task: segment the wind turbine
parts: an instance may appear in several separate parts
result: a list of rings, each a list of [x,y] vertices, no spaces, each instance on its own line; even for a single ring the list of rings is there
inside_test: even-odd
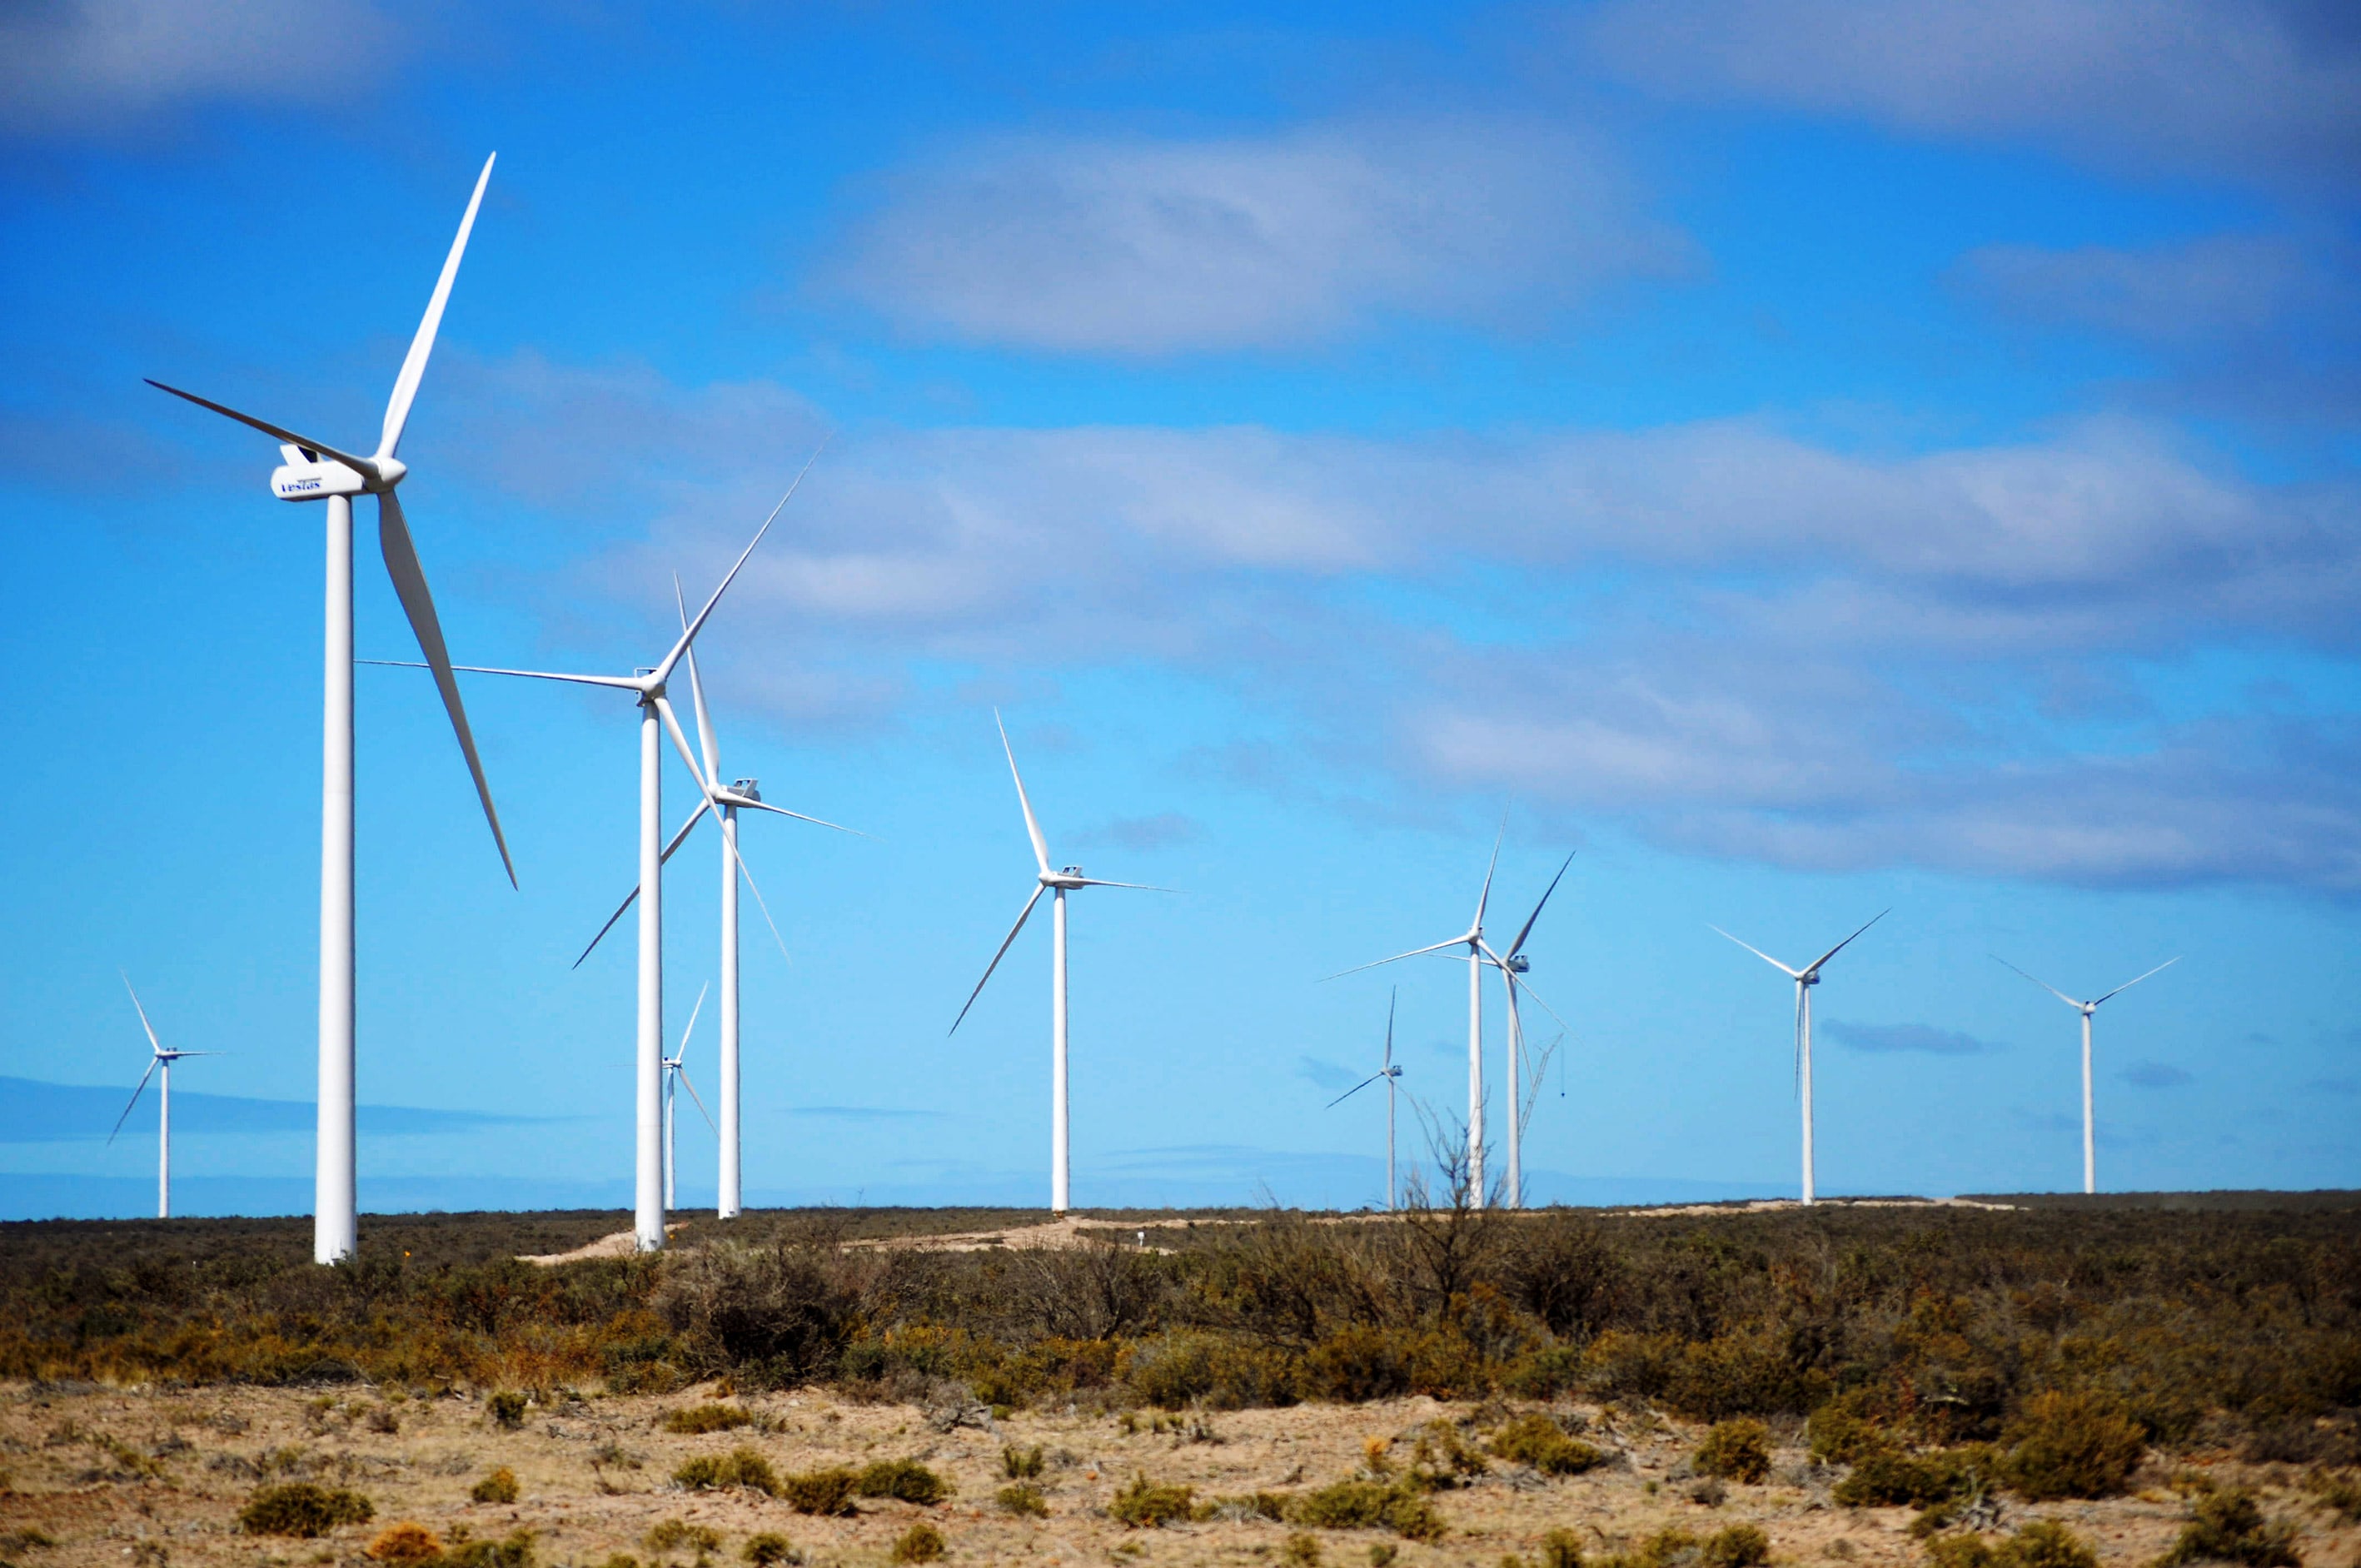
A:
[[[686,1047],[708,988],[702,988],[675,1053],[663,1060],[665,1080],[664,1105],[664,1183],[666,1210],[676,1209],[675,1120],[676,1090],[686,1086],[692,1099],[711,1127],[714,1121],[686,1075],[685,1061]]]
[[[380,549],[388,572],[435,681],[511,885],[516,875],[456,683],[444,636],[396,490],[409,470],[396,454],[494,163],[488,158],[392,390],[375,453],[360,456],[159,381],[148,384],[279,439],[284,462],[271,476],[272,492],[287,502],[327,502],[319,1024],[319,1078],[314,1256],[323,1265],[351,1255],[357,1245],[355,1127],[354,775],[352,605],[352,497],[367,492],[378,498]]]
[[[699,786],[705,810],[721,808],[690,750],[666,695],[666,684],[726,591],[811,466],[809,460],[698,612],[657,664],[623,675],[588,674],[456,665],[466,672],[599,686],[630,692],[640,710],[639,948],[637,993],[634,1233],[638,1251],[653,1252],[664,1246],[662,1138],[663,1032],[661,773],[662,735],[666,734]],[[405,662],[367,661],[416,668]],[[736,845],[724,836],[733,858]]]
[[[1521,951],[1543,909],[1575,857],[1571,851],[1533,910],[1504,954],[1493,951],[1486,943],[1486,958],[1499,970],[1505,986],[1508,1020],[1508,1072],[1510,1097],[1509,1110],[1507,1205],[1511,1208],[1522,1208],[1521,1138],[1526,1113],[1523,1108],[1523,1042],[1519,994],[1521,989],[1556,1018],[1555,1011],[1538,996],[1523,978],[1530,969],[1530,959]]]
[[[149,1078],[159,1073],[159,1173],[158,1218],[170,1219],[170,1073],[172,1063],[185,1058],[223,1054],[217,1052],[169,1049],[161,1046],[126,973],[124,979],[151,1047],[151,1061],[109,1136],[110,1146],[135,1106]]]
[[[1715,926],[1710,928],[1790,976],[1796,985],[1795,1045],[1796,1077],[1801,1108],[1802,1141],[1802,1202],[1807,1206],[1815,1203],[1813,1098],[1809,990],[1820,983],[1820,968],[1891,910],[1878,916],[1803,969],[1793,969]]]
[[[1387,1178],[1388,1209],[1390,1213],[1396,1210],[1396,1095],[1402,1069],[1392,1061],[1395,1007],[1398,991],[1390,991],[1382,1069],[1331,1101],[1326,1108],[1333,1108],[1370,1083],[1384,1080],[1388,1091],[1387,1138]]]
[[[1089,885],[1151,891],[1171,891],[1140,884],[1086,878],[1079,865],[1051,870],[1046,839],[1030,804],[996,707],[994,716],[1018,795],[1027,830],[1038,864],[1037,885],[950,1028],[954,1035],[1045,892],[1053,894],[1052,1014],[1052,1212],[1062,1215],[1070,1210],[1070,1134],[1068,1068],[1068,978],[1066,900],[1069,893]]]
[[[2179,961],[2178,956],[2094,999],[2085,1001],[2071,997],[1993,954],[1996,960],[2078,1010],[2081,1019],[2081,1070],[2084,1193],[2095,1193],[2095,1171],[2092,1040],[2092,1015],[2103,1003]]]
[[[1488,957],[1483,935],[1483,925],[1505,821],[1504,816],[1470,927],[1463,935],[1323,977],[1332,980],[1400,960],[1465,946],[1469,968],[1469,1076],[1468,1152],[1472,1206],[1482,1209],[1486,1199],[1485,1174],[1481,989],[1482,969]]]
[[[697,728],[707,796],[664,845],[658,862],[665,863],[718,801],[722,833],[720,919],[720,1086],[718,1092],[720,1108],[718,1218],[731,1219],[741,1212],[739,931],[737,815],[741,808],[765,811],[850,833],[853,830],[762,801],[756,779],[741,778],[726,786],[719,784],[717,741],[692,647],[686,656]],[[639,896],[636,884],[575,961],[577,969]],[[749,875],[748,882],[784,958],[786,950],[761,894]],[[675,577],[676,604],[684,630],[688,623]]]

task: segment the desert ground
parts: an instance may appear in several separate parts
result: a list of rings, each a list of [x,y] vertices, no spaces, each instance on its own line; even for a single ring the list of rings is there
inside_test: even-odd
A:
[[[1545,1407],[1616,1456],[1607,1467],[1558,1480],[1505,1463],[1434,1498],[1449,1533],[1429,1545],[1373,1530],[1301,1531],[1252,1516],[1131,1530],[1109,1516],[1109,1502],[1137,1475],[1194,1488],[1200,1499],[1319,1486],[1362,1472],[1373,1453],[1400,1457],[1431,1422],[1477,1434],[1522,1406],[1445,1404],[1428,1399],[1181,1415],[1064,1410],[1015,1412],[857,1403],[813,1391],[739,1397],[713,1385],[663,1397],[590,1397],[531,1407],[512,1431],[467,1395],[415,1398],[397,1387],[127,1389],[16,1384],[0,1391],[0,1555],[23,1568],[366,1562],[368,1545],[391,1524],[414,1519],[447,1541],[532,1535],[537,1563],[596,1565],[623,1554],[644,1563],[699,1556],[696,1541],[651,1551],[649,1531],[669,1519],[713,1531],[712,1556],[736,1559],[758,1532],[779,1533],[811,1564],[884,1563],[915,1520],[929,1520],[946,1539],[949,1562],[1057,1564],[1302,1562],[1306,1532],[1326,1563],[1477,1564],[1533,1553],[1547,1530],[1573,1529],[1587,1553],[1602,1553],[1675,1526],[1703,1534],[1748,1522],[1769,1534],[1773,1563],[1907,1563],[1924,1560],[1906,1509],[1845,1509],[1829,1499],[1830,1473],[1808,1464],[1796,1432],[1784,1435],[1767,1484],[1727,1486],[1719,1503],[1697,1502],[1686,1462],[1703,1430],[1643,1412],[1584,1404]],[[669,1479],[685,1460],[752,1446],[780,1473],[914,1458],[952,1483],[954,1496],[935,1507],[863,1498],[854,1517],[814,1518],[752,1490],[684,1491]],[[2096,1502],[2004,1507],[2001,1527],[2056,1518],[2088,1541],[2107,1566],[2152,1563],[2186,1519],[2179,1461],[2143,1472],[2133,1496]],[[376,1516],[313,1541],[259,1538],[238,1531],[237,1509],[267,1478],[308,1477],[367,1496]],[[2361,1531],[2316,1506],[2291,1471],[2199,1459],[2198,1467],[2259,1486],[2269,1512],[2299,1521],[2304,1563],[2345,1568],[2361,1555]],[[1005,1450],[1040,1448],[1046,1518],[1014,1517],[998,1506]],[[664,1430],[668,1413],[719,1398],[757,1418],[738,1430],[685,1436]],[[471,1488],[503,1465],[515,1475],[515,1503],[473,1502]]]

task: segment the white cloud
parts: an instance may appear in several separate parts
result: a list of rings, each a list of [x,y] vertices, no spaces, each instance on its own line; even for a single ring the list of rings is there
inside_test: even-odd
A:
[[[1686,247],[1672,230],[1642,214],[1603,150],[1575,133],[1528,122],[1473,119],[1400,126],[1347,125],[1196,141],[1064,137],[1005,138],[904,171],[884,182],[875,205],[852,223],[824,273],[828,287],[873,308],[908,332],[1050,351],[1149,355],[1321,342],[1355,334],[1381,314],[1490,320],[1565,307],[1617,276],[1665,272],[1686,263]]]
[[[2350,487],[2268,486],[2238,477],[2167,429],[2114,422],[2005,445],[1874,456],[1812,445],[1757,422],[1704,422],[1635,433],[1576,431],[1381,440],[1252,429],[852,430],[840,438],[740,584],[712,666],[760,671],[738,695],[797,725],[873,718],[922,698],[911,672],[949,663],[998,675],[1150,663],[1221,682],[1294,724],[1294,745],[1411,791],[1515,793],[1688,849],[1807,867],[1922,866],[2100,884],[2247,879],[2361,892],[2361,740],[2343,720],[2270,716],[2228,698],[2199,717],[2164,718],[2137,698],[2125,672],[2219,648],[2290,648],[2349,658],[2361,599],[2361,510]],[[808,448],[817,416],[794,394],[767,384],[683,389],[635,370],[577,371],[538,363],[455,378],[470,447],[507,454],[527,430],[555,444],[478,470],[520,497],[627,540],[576,569],[651,623],[669,619],[668,571],[709,578]],[[2098,689],[2111,700],[2054,707],[2057,691]],[[600,482],[555,481],[578,455]]]
[[[1957,269],[1960,282],[2006,313],[2040,323],[2074,326],[2169,345],[2249,338],[2279,327],[2296,313],[2338,303],[2338,292],[2301,247],[2282,236],[2216,236],[2174,245],[2134,249],[2093,246],[2064,250],[2021,245],[1993,245],[1968,253]]]
[[[0,127],[24,132],[104,130],[182,102],[234,98],[319,101],[349,93],[394,47],[394,29],[368,0],[31,0],[0,8]]]
[[[2361,14],[2338,0],[1609,0],[1575,25],[1609,67],[1676,98],[1743,98],[1816,112],[1855,115],[1912,133],[1983,140],[2039,140],[2106,165],[2350,184],[2361,164]]]

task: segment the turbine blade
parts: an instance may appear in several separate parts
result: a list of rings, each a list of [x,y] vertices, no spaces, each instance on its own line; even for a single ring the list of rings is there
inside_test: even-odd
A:
[[[1122,882],[1083,878],[1081,885],[1091,886],[1100,886],[1174,893],[1181,891],[1164,887]]]
[[[523,670],[500,667],[466,666],[452,664],[449,668],[459,673],[472,673],[597,685],[639,693],[642,684],[635,678]],[[423,662],[372,659],[356,659],[355,663],[360,665],[412,669],[432,669],[432,665]]]
[[[1805,970],[1805,973],[1816,972],[1818,969],[1851,942],[1892,911],[1890,909],[1883,911],[1850,935],[1822,955]]]
[[[999,962],[1022,929],[1034,907],[1047,889],[1047,884],[1038,883],[1017,918],[964,1004],[949,1033],[954,1034],[995,970]]]
[[[1499,848],[1504,836],[1508,810],[1505,806],[1500,827],[1496,832],[1496,841],[1488,868],[1474,921],[1470,928],[1471,934],[1482,931],[1488,901],[1488,892],[1494,877]]]
[[[1332,1108],[1348,1099],[1361,1089],[1388,1075],[1381,1073],[1372,1075],[1330,1102],[1324,1108]]]
[[[517,886],[517,878],[456,680],[437,616],[401,508],[393,490],[379,494],[381,549],[390,576],[434,676],[512,888]]]
[[[598,932],[571,967],[577,970],[640,896],[637,883]],[[675,851],[710,808],[709,805],[702,802],[660,852],[660,865],[669,861]]]
[[[1792,969],[1767,954],[1736,938],[1717,926],[1711,926],[1709,922],[1709,927],[1739,946],[1778,969],[1792,979],[1799,979],[1802,971]]]
[[[156,380],[143,378],[151,386],[264,433],[280,441],[311,450],[346,466],[366,476],[375,477],[378,468],[372,460],[356,455],[197,395]]]
[[[1520,952],[1543,908],[1576,856],[1571,851],[1533,910],[1507,951],[1507,956],[1512,958]]]
[[[692,648],[684,655],[692,690],[694,714],[697,724],[699,744],[708,780],[719,788],[718,743],[702,687],[697,663]],[[676,573],[674,577],[676,609],[683,631],[687,629],[687,621],[679,577]]]
[[[1522,979],[1519,977],[1511,985],[1512,993],[1521,993],[1523,999],[1539,1004],[1569,1035],[1575,1033],[1573,1025],[1560,1014]]]
[[[1415,956],[1421,956],[1464,945],[1468,938],[1461,937],[1439,943],[1398,954],[1323,977],[1321,983]]]
[[[395,455],[442,320],[497,154],[487,158],[425,312],[398,376],[384,418],[379,453],[382,458]]]
[[[743,799],[729,803],[740,809],[753,809],[770,812],[858,837],[870,838],[867,834],[819,818],[766,803]]]
[[[2102,995],[2091,1003],[2093,1007],[2180,960],[2176,957]]]
[[[706,803],[719,818],[721,806],[711,785],[704,779],[689,749],[685,733],[667,697],[659,694],[653,700],[664,728],[681,759],[697,780]],[[731,835],[725,832],[721,835],[739,874],[743,874],[784,959],[792,966],[793,960],[772,917],[758,885]]]
[[[111,1144],[137,1103],[147,1083],[159,1066],[159,1058],[152,1054],[148,1069],[136,1087],[134,1094],[111,1131],[107,1142]]]
[[[718,1126],[710,1113],[704,1105],[692,1081],[687,1077],[685,1067],[675,1065],[675,1073],[681,1086],[686,1088],[700,1114],[707,1122],[708,1126],[718,1134]]]
[[[1384,1065],[1390,1069],[1392,1053],[1396,1006],[1398,999],[1398,987],[1389,988],[1389,1014],[1385,1039]]]
[[[1796,989],[1796,1006],[1795,1017],[1793,1042],[1794,1064],[1794,1093],[1800,1101],[1804,1032],[1804,1011],[1806,1000],[1806,992],[1799,979]]]
[[[994,708],[995,725],[1000,734],[1019,796],[1027,829],[1040,872],[1046,875],[1051,870],[1045,839],[1032,807],[1013,754],[999,711]]]
[[[2054,987],[1993,954],[1987,954],[1993,959],[2040,987],[2068,1004],[2079,1010],[2084,1004],[2079,1000],[2070,996]]]
[[[685,1054],[686,1047],[710,986],[709,981],[700,991],[687,1023],[684,1029],[675,1053],[676,1057]]]
[[[144,1030],[155,1053],[162,1054],[164,1049],[160,1043],[127,976],[127,971],[119,970],[133,1001]]]
[[[828,443],[826,436],[730,569],[700,611],[683,632],[679,640],[648,678],[653,685],[662,685],[683,657],[732,582],[800,484]]]

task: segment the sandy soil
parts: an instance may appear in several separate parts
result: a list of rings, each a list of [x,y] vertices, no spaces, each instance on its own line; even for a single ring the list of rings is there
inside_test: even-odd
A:
[[[782,1532],[814,1563],[884,1563],[895,1537],[924,1518],[949,1538],[951,1562],[1051,1564],[1276,1563],[1291,1529],[1257,1519],[1127,1531],[1104,1512],[1115,1491],[1138,1473],[1215,1495],[1323,1485],[1358,1471],[1372,1440],[1400,1456],[1420,1424],[1474,1413],[1424,1399],[1159,1419],[1070,1411],[1021,1412],[995,1427],[938,1431],[926,1411],[907,1406],[854,1404],[810,1392],[744,1398],[764,1427],[686,1437],[660,1430],[665,1411],[708,1398],[708,1387],[666,1397],[603,1398],[531,1409],[521,1431],[497,1430],[476,1398],[404,1398],[396,1390],[68,1390],[16,1386],[0,1388],[0,1559],[26,1568],[329,1563],[357,1563],[378,1531],[401,1519],[488,1539],[532,1530],[540,1563],[604,1564],[616,1552],[657,1561],[642,1541],[651,1526],[672,1518],[716,1530],[730,1561],[755,1531]],[[1590,1409],[1595,1438],[1620,1454],[1612,1467],[1554,1482],[1496,1462],[1490,1475],[1434,1498],[1451,1530],[1437,1546],[1396,1541],[1378,1531],[1319,1531],[1323,1563],[1368,1563],[1373,1545],[1397,1544],[1401,1568],[1499,1563],[1505,1552],[1531,1552],[1545,1530],[1571,1526],[1594,1551],[1675,1524],[1704,1532],[1742,1520],[1767,1530],[1777,1563],[1874,1565],[1920,1562],[1905,1510],[1846,1510],[1828,1501],[1828,1478],[1784,1449],[1772,1484],[1731,1486],[1719,1507],[1689,1501],[1684,1466],[1698,1430]],[[957,1486],[951,1501],[931,1508],[864,1500],[855,1519],[809,1519],[756,1493],[682,1493],[667,1479],[685,1458],[752,1445],[780,1472],[904,1457],[922,1460]],[[352,1487],[373,1500],[376,1519],[316,1541],[239,1536],[235,1515],[265,1469]],[[2035,1517],[2059,1518],[2092,1541],[2109,1568],[2147,1564],[2169,1544],[2185,1513],[2157,1473],[2142,1495],[2101,1502],[2006,1508],[2004,1528]],[[2361,1533],[2313,1507],[2291,1475],[2258,1472],[2271,1511],[2302,1522],[2306,1563],[2338,1568],[2355,1563]],[[1005,1444],[1043,1447],[1049,1519],[1013,1519],[995,1507]],[[499,1464],[514,1471],[522,1495],[513,1506],[470,1502],[471,1486]]]

